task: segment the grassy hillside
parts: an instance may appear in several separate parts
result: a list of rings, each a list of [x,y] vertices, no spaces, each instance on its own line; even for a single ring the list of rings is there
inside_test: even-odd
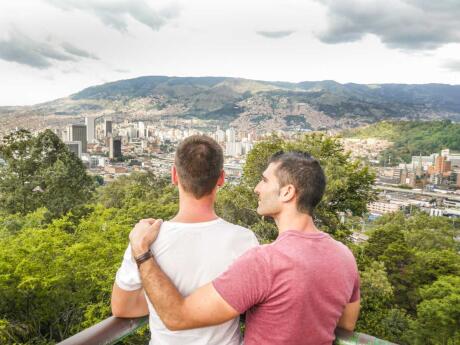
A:
[[[397,161],[401,160],[409,162],[412,155],[426,155],[431,153],[440,151],[441,149],[448,148],[454,151],[460,151],[460,123],[454,123],[448,120],[442,121],[384,121],[365,127],[343,132],[343,137],[368,138],[372,138],[385,139],[394,142],[394,147],[383,152],[382,158],[386,160],[390,154],[393,161]]]

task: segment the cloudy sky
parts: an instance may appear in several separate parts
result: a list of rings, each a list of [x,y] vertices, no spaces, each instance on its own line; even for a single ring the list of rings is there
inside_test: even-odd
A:
[[[439,83],[460,84],[460,0],[163,0],[16,0],[0,2],[0,105],[25,105],[48,101],[74,93],[86,87],[111,81],[146,75],[191,76],[226,76],[265,80],[299,81],[332,79],[342,83]]]

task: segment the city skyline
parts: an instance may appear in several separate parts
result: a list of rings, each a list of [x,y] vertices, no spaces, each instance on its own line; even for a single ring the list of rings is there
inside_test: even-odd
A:
[[[263,80],[296,82],[310,80],[334,80],[341,83],[433,83],[460,84],[460,29],[456,23],[460,10],[460,5],[449,2],[430,3],[420,0],[365,1],[349,0],[336,1],[322,0],[309,1],[279,0],[245,2],[239,1],[212,2],[205,0],[186,2],[182,0],[172,1],[128,0],[112,1],[88,0],[42,0],[33,2],[20,0],[0,4],[0,70],[4,80],[0,95],[0,106],[35,104],[67,96],[89,86],[146,75],[191,76],[224,76]]]

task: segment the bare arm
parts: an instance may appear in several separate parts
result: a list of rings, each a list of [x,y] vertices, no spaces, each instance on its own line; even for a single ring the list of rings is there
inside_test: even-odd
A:
[[[127,318],[138,317],[144,316],[149,314],[148,308],[143,288],[132,291],[127,291],[122,289],[115,283],[114,283],[112,291],[111,303],[112,313],[114,316]]]
[[[341,317],[340,318],[338,322],[337,326],[341,328],[349,331],[353,331],[356,325],[357,320],[359,315],[360,305],[360,300],[350,303],[348,303],[345,307]]]
[[[186,298],[183,297],[171,281],[160,268],[153,257],[140,265],[140,273],[143,287],[149,299],[154,306],[157,313],[169,330],[179,330],[195,328],[219,324],[237,317],[240,314],[228,304],[218,293],[210,283],[198,289]],[[146,252],[157,237],[160,228],[161,222],[152,220],[140,221],[130,233],[131,248],[135,257]]]

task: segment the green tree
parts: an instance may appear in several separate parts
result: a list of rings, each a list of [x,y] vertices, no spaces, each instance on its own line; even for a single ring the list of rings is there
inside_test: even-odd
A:
[[[410,314],[415,316],[416,306],[420,300],[418,289],[426,284],[430,284],[442,275],[459,273],[460,258],[458,254],[458,243],[455,239],[459,234],[459,230],[453,227],[449,220],[441,217],[430,217],[424,213],[418,212],[409,217],[405,217],[403,213],[397,213],[381,217],[369,234],[369,238],[364,247],[365,257],[383,262],[387,271],[389,279],[394,289],[396,303]]]
[[[369,233],[369,238],[364,247],[367,256],[375,260],[379,258],[392,243],[404,241],[404,236],[403,227],[405,222],[404,213],[393,213],[390,218],[389,216],[385,216],[377,222],[375,226]]]
[[[415,290],[413,283],[415,282],[411,280],[410,270],[415,261],[414,251],[409,248],[404,241],[397,241],[390,244],[379,258],[380,261],[383,262],[387,270],[390,282],[391,282],[395,292],[395,299],[399,306],[401,306],[407,310],[411,311],[415,311],[415,306],[412,302],[414,298]]]
[[[417,319],[414,326],[415,330],[416,344],[437,345],[454,345],[460,343],[460,276],[442,276],[437,281],[430,285],[420,289],[420,294],[423,300],[417,307]]]
[[[420,294],[420,287],[431,284],[442,276],[447,275],[460,275],[460,257],[458,253],[451,250],[431,250],[416,252],[413,263],[408,268],[408,280],[407,284],[409,301],[412,308],[410,311],[415,310],[415,306],[424,298]]]
[[[409,246],[419,251],[436,250],[441,250],[448,249],[459,252],[460,250],[460,242],[452,240],[460,236],[460,229],[454,227],[451,220],[444,217],[431,217],[427,214],[423,212],[419,212],[416,217],[411,217],[406,220],[406,240]]]
[[[361,283],[361,304],[360,317],[358,321],[357,328],[358,331],[369,332],[371,329],[374,336],[381,336],[386,334],[385,329],[382,322],[392,305],[394,295],[392,286],[388,279],[388,277],[383,264],[375,261],[374,260],[366,269],[360,273]]]
[[[76,206],[81,205],[90,200],[95,187],[95,183],[92,178],[88,176],[82,162],[73,154],[67,148],[52,131],[46,130],[34,137],[27,130],[19,130],[6,136],[0,146],[0,153],[6,162],[6,166],[0,167],[0,208],[10,213],[18,213],[25,214],[40,207],[46,207],[50,218],[57,217],[67,212]]]
[[[6,165],[0,167],[0,208],[10,213],[20,213],[25,214],[30,211],[36,209],[39,205],[39,195],[32,190],[39,184],[36,175],[39,165],[32,153],[33,147],[33,138],[30,132],[23,130],[19,130],[4,137],[0,149],[0,154],[6,162]]]
[[[278,151],[300,150],[308,152],[319,160],[325,172],[327,180],[327,186],[323,199],[316,209],[315,216],[317,225],[337,238],[345,241],[350,233],[349,229],[340,222],[339,213],[345,212],[361,216],[366,210],[367,203],[375,198],[375,193],[372,189],[374,174],[365,166],[361,165],[359,161],[351,161],[349,156],[343,152],[343,148],[338,138],[331,137],[321,134],[308,134],[291,141],[286,141],[274,135],[261,142],[257,143],[247,156],[247,160],[243,170],[243,179],[239,185],[227,188],[218,198],[218,209],[223,214],[231,216],[229,220],[234,221],[251,228],[262,220],[256,213],[257,198],[253,191],[267,165],[268,160],[271,155]],[[268,234],[263,234],[263,226],[258,226],[260,236],[269,240],[275,239],[272,227],[268,227]],[[270,223],[270,219],[265,221]],[[241,209],[241,218],[239,215]]]
[[[177,188],[174,187],[168,178],[161,176],[157,176],[151,172],[133,173],[128,176],[121,176],[111,183],[98,189],[96,200],[101,203],[106,207],[120,208],[134,206],[140,202],[156,202],[160,199],[168,203],[178,203],[178,195]]]

